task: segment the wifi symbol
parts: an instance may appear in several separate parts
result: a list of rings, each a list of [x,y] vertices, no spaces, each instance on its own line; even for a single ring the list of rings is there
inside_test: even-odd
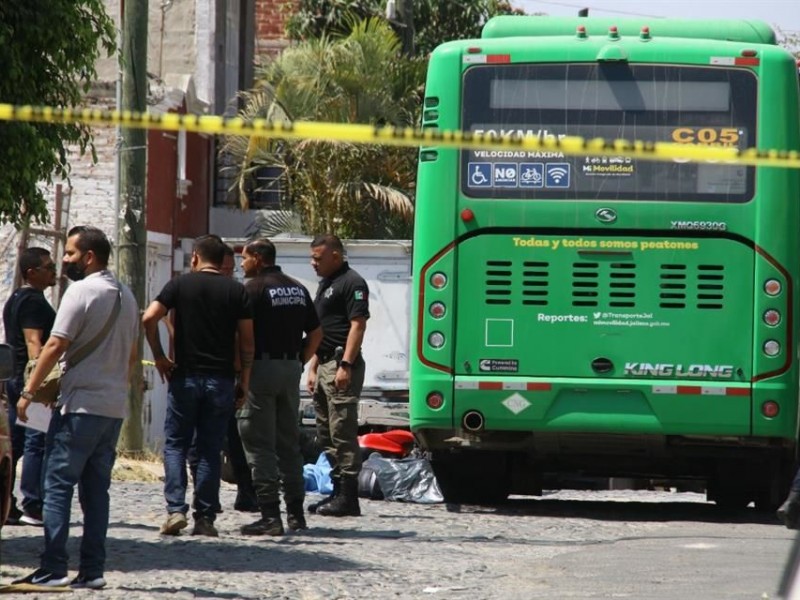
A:
[[[564,186],[565,187],[569,185],[569,165],[560,166],[562,165],[548,165],[547,170],[547,175],[549,180],[552,181],[552,185],[558,187]]]

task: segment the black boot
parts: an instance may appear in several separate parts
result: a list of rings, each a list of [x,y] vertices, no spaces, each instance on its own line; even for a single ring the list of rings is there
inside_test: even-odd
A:
[[[341,493],[328,504],[326,506],[320,507],[317,513],[323,516],[334,516],[338,517],[349,516],[361,516],[358,492],[358,481],[357,477],[347,477],[342,479],[341,486]]]
[[[279,502],[270,502],[262,505],[261,510],[262,518],[255,522],[247,525],[242,526],[240,530],[243,535],[260,535],[281,536],[284,534],[284,530],[280,514],[280,509]]]
[[[308,528],[304,514],[302,500],[298,501],[286,502],[287,521],[287,525],[290,530],[296,531]]]
[[[332,478],[333,490],[332,494],[315,503],[309,504],[308,509],[309,513],[313,514],[317,512],[320,507],[325,506],[332,502],[334,498],[340,494],[340,480],[337,476],[337,478]]]
[[[800,491],[791,491],[785,501],[777,510],[777,516],[784,524],[789,529],[800,529]]]

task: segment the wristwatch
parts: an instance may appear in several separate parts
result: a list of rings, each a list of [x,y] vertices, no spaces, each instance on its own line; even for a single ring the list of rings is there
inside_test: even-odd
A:
[[[352,368],[352,363],[349,363],[351,362],[345,360],[341,360],[338,365],[342,368]]]
[[[20,397],[21,397],[32,402],[34,398],[34,394],[26,390],[24,390],[20,393]]]

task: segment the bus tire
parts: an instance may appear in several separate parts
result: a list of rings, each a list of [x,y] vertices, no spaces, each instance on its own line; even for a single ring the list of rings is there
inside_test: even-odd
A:
[[[508,461],[504,452],[463,451],[450,453],[432,453],[431,464],[442,494],[446,503],[461,504],[496,504],[504,502],[510,493],[510,478],[508,470]]]

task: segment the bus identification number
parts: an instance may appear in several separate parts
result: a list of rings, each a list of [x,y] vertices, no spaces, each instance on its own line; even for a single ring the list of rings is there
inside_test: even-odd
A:
[[[740,139],[741,133],[737,128],[715,128],[707,127],[703,128],[685,127],[673,129],[671,137],[673,142],[678,143],[732,146],[737,145]]]

